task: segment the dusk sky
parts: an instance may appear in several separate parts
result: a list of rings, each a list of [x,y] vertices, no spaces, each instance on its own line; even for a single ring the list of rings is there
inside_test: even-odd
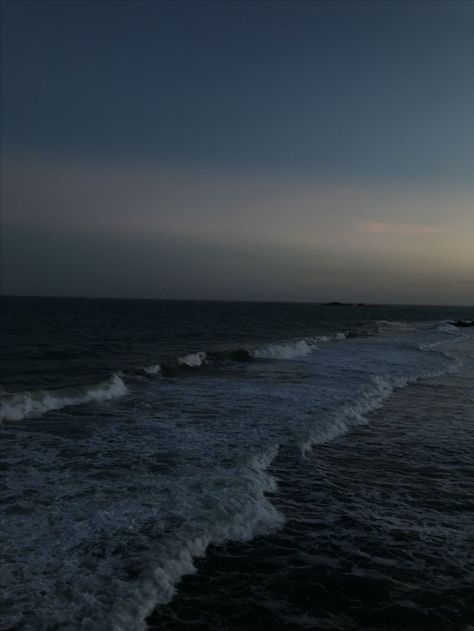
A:
[[[2,2],[2,293],[28,295],[306,301],[334,300],[401,303],[474,304],[474,2],[255,2],[86,2],[35,2]]]

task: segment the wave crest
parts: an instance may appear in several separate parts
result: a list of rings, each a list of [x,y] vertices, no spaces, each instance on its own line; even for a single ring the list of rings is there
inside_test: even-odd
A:
[[[151,375],[155,375],[161,372],[162,370],[161,365],[159,364],[155,364],[149,366],[142,369],[144,373]]]
[[[46,390],[28,391],[11,394],[3,395],[0,402],[0,421],[5,420],[11,421],[20,420],[28,416],[39,416],[51,410],[55,410],[72,405],[78,405],[94,401],[98,402],[105,401],[125,395],[127,391],[126,385],[118,375],[114,375],[108,379],[97,384],[72,388],[66,388],[50,391]]]
[[[206,361],[206,352],[199,352],[197,353],[189,354],[182,357],[179,357],[177,361],[179,365],[184,365],[190,367],[198,367],[203,365]]]
[[[176,593],[176,586],[183,575],[197,572],[193,560],[204,556],[209,545],[221,545],[228,541],[248,541],[259,535],[269,535],[283,526],[285,519],[283,515],[273,504],[266,494],[276,492],[277,482],[268,470],[278,453],[276,445],[263,453],[251,456],[246,463],[242,463],[234,473],[241,489],[240,493],[229,493],[230,487],[225,486],[219,491],[212,490],[212,503],[216,508],[212,518],[193,522],[193,533],[182,532],[178,542],[169,541],[162,549],[164,554],[151,565],[150,569],[140,582],[124,593],[111,614],[110,621],[116,630],[144,629],[146,616],[158,605],[169,602]]]
[[[316,345],[304,340],[299,340],[301,341],[278,344],[273,344],[250,351],[251,356],[258,359],[292,359],[304,356],[316,349]]]

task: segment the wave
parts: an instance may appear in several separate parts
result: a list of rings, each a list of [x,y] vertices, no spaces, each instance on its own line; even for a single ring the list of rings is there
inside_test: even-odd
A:
[[[387,375],[373,377],[371,383],[366,387],[355,401],[346,403],[339,408],[329,412],[326,421],[321,425],[321,419],[318,419],[318,424],[306,439],[301,443],[301,451],[304,458],[315,445],[323,444],[350,431],[355,426],[369,423],[365,415],[382,407],[386,399],[392,395],[394,391],[422,379],[434,378],[453,373],[459,370],[463,363],[456,355],[446,350],[439,349],[443,342],[437,342],[418,346],[421,351],[440,353],[452,362],[440,368],[422,371],[416,374],[395,377]]]
[[[270,343],[264,346],[260,346],[253,348],[224,349],[224,350],[201,352],[190,354],[180,357],[176,360],[166,361],[158,365],[163,369],[172,369],[176,370],[176,366],[199,367],[204,366],[215,362],[230,361],[243,362],[251,360],[268,359],[285,359],[289,360],[305,356],[317,349],[317,343],[323,342],[340,341],[344,340],[348,337],[353,337],[356,335],[339,332],[332,335],[326,336],[316,336],[293,340]],[[147,370],[147,372],[160,372],[157,370]]]
[[[327,417],[323,424],[319,418],[317,424],[312,431],[301,444],[301,450],[303,457],[307,456],[314,446],[324,444],[332,440],[337,437],[347,433],[356,425],[366,424],[368,422],[364,415],[381,406],[384,400],[390,396],[394,389],[388,378],[376,376],[371,384],[365,389],[357,400],[344,404],[338,409],[332,411],[328,411]]]
[[[183,369],[203,367],[216,362],[228,361],[289,360],[297,359],[318,350],[318,343],[324,343],[342,341],[348,338],[363,336],[370,336],[374,333],[363,328],[359,331],[349,331],[311,337],[290,341],[272,343],[251,349],[243,348],[191,353],[147,366],[140,369],[119,374],[128,377],[140,374],[151,377],[163,374],[174,374]],[[48,411],[58,409],[72,405],[78,405],[94,401],[106,401],[126,394],[127,387],[121,377],[116,374],[98,384],[51,390],[37,390],[9,394],[2,391],[0,395],[0,420],[20,420],[26,416],[41,415]],[[377,332],[402,332],[414,331],[415,323],[391,321],[377,321]],[[462,335],[457,328],[445,321],[437,324],[437,330],[441,332]],[[427,345],[420,350],[430,350]]]
[[[145,576],[127,593],[123,593],[109,619],[112,627],[121,631],[146,628],[146,618],[156,606],[169,602],[176,593],[176,585],[183,575],[195,573],[194,559],[204,556],[210,544],[221,545],[228,541],[249,541],[257,536],[270,534],[283,526],[285,520],[282,514],[267,497],[267,493],[274,493],[277,488],[276,479],[266,471],[277,455],[279,448],[273,447],[265,453],[253,456],[239,467],[234,473],[242,493],[228,493],[229,489],[225,488],[221,497],[211,488],[210,505],[215,506],[215,514],[201,523],[194,521],[192,531],[179,537],[161,549],[167,551],[160,559],[152,563]]]
[[[11,421],[20,420],[28,416],[39,416],[51,410],[55,410],[74,405],[78,405],[90,402],[98,402],[110,400],[127,394],[127,388],[120,376],[114,375],[108,379],[97,384],[52,390],[27,391],[18,393],[2,395],[0,403],[0,421],[5,420]]]
[[[436,327],[439,332],[448,333],[453,335],[457,335],[461,334],[459,328],[452,324],[446,321]]]
[[[316,344],[344,340],[348,337],[355,337],[357,334],[340,332],[329,336],[316,336],[292,341],[272,343],[264,346],[253,348],[241,348],[192,353],[173,359],[167,359],[161,362],[139,369],[143,373],[150,376],[161,374],[174,374],[182,368],[196,368],[206,366],[215,363],[230,361],[241,362],[264,359],[289,360],[304,356],[318,349]]]
[[[208,354],[204,352],[199,352],[195,353],[191,353],[174,359],[165,360],[160,363],[153,364],[149,366],[141,368],[139,372],[145,373],[146,375],[151,376],[162,374],[173,374],[184,368],[194,368],[201,367],[208,363]]]
[[[182,539],[178,548],[170,547],[165,558],[161,559],[134,593],[133,608],[127,596],[120,601],[112,615],[112,621],[118,630],[131,629],[138,619],[145,620],[147,615],[158,605],[164,604],[172,599],[176,590],[176,585],[183,575],[195,572],[194,559],[205,555],[207,548],[210,544],[220,545],[229,540],[247,541],[258,535],[272,532],[283,525],[285,519],[265,494],[276,491],[276,481],[267,470],[278,453],[278,446],[268,452],[251,458],[244,469],[234,471],[235,479],[244,480],[247,492],[238,498],[233,497],[231,511],[219,504],[221,497],[214,496],[213,505],[218,507],[215,520],[209,519],[197,528],[191,537]],[[416,374],[404,376],[374,376],[371,381],[354,400],[346,402],[336,409],[325,411],[325,419],[320,418],[300,446],[304,458],[314,445],[326,443],[360,425],[368,423],[367,414],[383,406],[384,401],[396,390],[420,379],[439,376],[457,370],[459,362],[455,361],[438,368],[421,370]],[[315,341],[300,340],[292,343],[271,345],[250,351],[250,355],[260,359],[285,359],[305,355],[314,349]],[[425,349],[431,352],[439,350],[434,345]]]
[[[142,369],[143,372],[150,375],[155,375],[161,372],[162,370],[161,365],[159,364],[155,364],[149,366]]]
[[[273,344],[250,351],[251,357],[258,359],[292,359],[304,356],[316,349],[315,344],[307,341],[308,340],[300,340],[300,341],[278,344]]]
[[[189,354],[178,358],[177,363],[189,367],[199,367],[203,365],[206,361],[206,352],[197,352],[199,353]]]
[[[202,352],[178,358],[177,363],[191,367],[202,366],[213,361],[224,361],[229,360],[241,362],[251,360],[266,359],[289,360],[305,356],[317,349],[317,344],[334,341],[340,341],[344,340],[348,337],[355,337],[357,334],[353,332],[349,333],[339,332],[332,335],[326,335],[309,337],[297,340],[271,343],[267,345],[254,348],[244,348],[218,351]]]
[[[82,531],[82,518],[72,529],[69,513],[62,508],[75,504],[64,497],[65,504],[58,502],[57,516],[65,512],[64,540],[68,543],[73,536],[80,537],[73,549],[63,543],[61,558],[68,551],[85,554],[81,564],[71,565],[70,577],[88,581],[88,574],[75,571],[89,564],[102,581],[94,597],[86,590],[82,602],[87,602],[86,611],[80,614],[90,629],[101,629],[105,624],[120,631],[144,629],[146,616],[157,606],[172,599],[181,576],[195,571],[194,559],[205,554],[208,546],[231,540],[245,541],[269,533],[283,525],[284,519],[267,494],[276,491],[276,481],[268,470],[278,452],[278,447],[264,448],[261,441],[250,443],[251,452],[261,449],[262,454],[235,459],[234,437],[232,433],[232,457],[218,458],[203,458],[203,466],[195,471],[187,466],[175,483],[171,476],[163,485],[160,474],[156,488],[155,469],[148,470],[148,463],[139,471],[139,476],[145,475],[143,488],[149,486],[151,495],[141,498],[139,493],[128,491],[134,482],[127,469],[123,486],[117,486],[112,496],[113,502],[103,507],[100,502]],[[304,408],[298,412],[290,399],[288,408],[292,433],[300,415],[305,422],[296,445],[306,455],[313,445],[325,443],[367,421],[365,415],[383,404],[395,389],[417,379],[454,370],[454,365],[445,363],[437,370],[412,369],[412,376],[375,376],[356,390],[344,391],[334,408],[331,398],[321,410],[316,426],[311,409],[308,429],[308,399],[303,392]],[[119,391],[126,388],[120,376],[115,375],[102,384],[60,391],[25,393],[38,402],[47,395],[67,405],[102,399],[83,397],[94,388],[105,395],[108,383],[112,394],[114,382]],[[260,360],[249,351],[241,350],[184,355],[170,362],[177,370],[192,370],[213,360]],[[305,345],[312,350],[319,344],[338,338],[321,337],[259,347],[253,350],[265,353],[272,349],[270,360],[298,357],[298,350],[306,355]],[[146,444],[150,443],[149,457],[156,459],[156,446],[140,428],[134,428],[129,441],[136,435],[135,451],[124,452],[142,456]],[[161,491],[173,499],[170,521],[160,522],[163,509],[160,503]],[[286,447],[286,435],[274,434],[272,412],[264,398],[263,407],[270,415],[272,430],[271,444],[279,442]],[[117,423],[111,421],[110,430],[117,433],[116,447],[128,442]],[[57,529],[51,547],[33,546],[49,559],[51,550],[57,555]],[[166,363],[151,365],[142,370],[151,376],[161,373]],[[109,442],[106,451],[113,454],[111,462],[123,462]],[[132,516],[142,516],[142,527],[130,526]],[[55,480],[59,468],[56,463],[47,480]],[[75,599],[67,596],[67,610],[77,606]],[[116,500],[120,488],[126,488],[125,499]],[[427,345],[426,350],[439,352],[438,347]],[[161,426],[169,433],[168,422],[166,418]],[[124,561],[117,566],[115,561],[122,553]],[[41,596],[42,614],[45,618],[46,607]],[[45,531],[50,539],[51,526],[48,522]],[[345,345],[341,344],[338,348],[344,358]],[[94,439],[90,454],[97,452]],[[100,463],[101,473],[109,459]],[[48,571],[54,574],[55,566],[48,565]],[[111,573],[118,567],[122,568],[119,575]],[[160,426],[153,423],[153,436]],[[126,578],[129,567],[133,581]],[[180,433],[178,445],[185,444]],[[182,504],[173,500],[186,497]],[[79,582],[78,594],[85,584]],[[196,434],[189,432],[193,443]],[[61,592],[65,579],[61,576]],[[111,614],[109,604],[115,602]]]
[[[376,323],[377,331],[381,333],[408,333],[412,332],[416,330],[416,323],[414,322],[405,321],[377,320]]]
[[[354,332],[339,332],[331,335],[314,336],[292,341],[274,343],[248,351],[251,358],[258,359],[284,359],[289,360],[305,356],[318,349],[317,343],[324,343],[336,341],[342,341],[349,337],[355,337],[358,335]]]

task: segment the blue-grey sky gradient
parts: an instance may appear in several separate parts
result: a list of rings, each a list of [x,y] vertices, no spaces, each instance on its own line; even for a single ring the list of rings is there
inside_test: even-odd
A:
[[[198,2],[81,2],[2,2],[2,291],[6,293],[281,300],[352,300],[470,304],[474,303],[474,2]]]

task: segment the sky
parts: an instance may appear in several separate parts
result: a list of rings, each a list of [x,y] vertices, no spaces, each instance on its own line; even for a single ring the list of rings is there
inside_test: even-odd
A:
[[[474,1],[338,2],[215,1],[211,2],[2,1],[1,218],[1,288],[3,294],[112,297],[306,301],[351,301],[430,304],[474,304]]]

